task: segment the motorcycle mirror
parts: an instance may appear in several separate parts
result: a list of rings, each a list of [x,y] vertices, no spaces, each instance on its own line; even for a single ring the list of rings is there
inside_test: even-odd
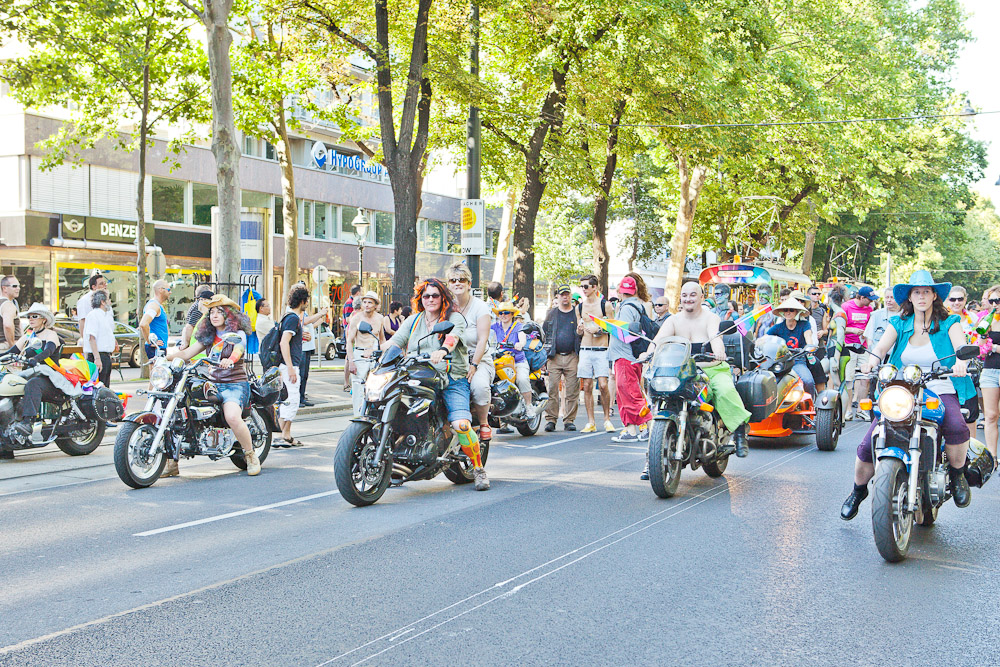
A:
[[[718,333],[721,335],[729,335],[737,331],[737,327],[735,322],[728,320],[726,321],[721,321],[719,325]]]
[[[372,329],[371,325],[367,322],[361,322],[358,327],[359,332],[362,333],[368,334],[372,333]]]
[[[221,339],[224,343],[232,345],[241,345],[243,341],[242,337],[238,333],[234,332],[229,332],[223,335]]]
[[[432,330],[432,334],[447,334],[451,332],[455,326],[453,322],[446,321],[436,323]]]
[[[958,359],[965,360],[975,359],[980,353],[980,348],[975,345],[965,345],[960,347],[956,355]]]

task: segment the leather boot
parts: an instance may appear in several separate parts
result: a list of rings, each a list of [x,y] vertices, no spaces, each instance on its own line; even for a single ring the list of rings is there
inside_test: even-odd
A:
[[[747,457],[749,452],[748,443],[746,432],[746,424],[741,424],[734,432],[734,441],[736,448],[736,457],[743,458]]]
[[[956,468],[949,466],[949,475],[953,497],[956,506],[960,508],[966,508],[971,502],[971,491],[965,475],[965,465],[961,468]]]
[[[852,520],[858,513],[860,506],[863,501],[869,495],[867,484],[859,485],[855,484],[852,492],[843,504],[841,512],[841,518],[846,521]]]

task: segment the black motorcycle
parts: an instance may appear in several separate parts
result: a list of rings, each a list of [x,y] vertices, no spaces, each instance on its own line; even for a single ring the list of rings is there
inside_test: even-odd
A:
[[[129,486],[137,489],[151,486],[160,476],[168,459],[178,460],[182,457],[206,456],[212,460],[228,457],[239,469],[246,470],[247,465],[242,449],[224,417],[221,400],[212,381],[201,374],[209,366],[218,366],[218,362],[205,358],[190,363],[178,358],[168,363],[161,355],[154,362],[150,378],[151,390],[141,390],[136,393],[149,395],[144,411],[128,418],[120,428],[114,447],[115,468],[121,480]],[[259,378],[250,377],[250,401],[242,413],[249,429],[258,460],[263,463],[271,448],[272,434],[279,431],[273,405],[279,400],[283,385],[278,368],[271,368]]]
[[[335,477],[339,492],[345,500],[359,507],[373,504],[379,500],[391,483],[398,485],[409,481],[428,480],[443,472],[446,478],[458,485],[474,481],[472,461],[461,451],[458,435],[451,428],[442,394],[448,382],[447,376],[432,365],[428,354],[406,354],[396,345],[382,351],[375,351],[376,366],[368,375],[364,386],[365,402],[362,415],[355,418],[339,439],[335,457]],[[446,321],[435,325],[430,333],[422,338],[449,333],[455,325]],[[481,459],[485,466],[489,449],[488,442],[480,442]],[[358,330],[367,334],[371,329],[367,323],[361,323]]]

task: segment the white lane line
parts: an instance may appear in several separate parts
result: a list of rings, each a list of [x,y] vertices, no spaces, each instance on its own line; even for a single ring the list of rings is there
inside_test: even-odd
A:
[[[789,461],[808,452],[815,452],[817,448],[813,447],[790,452],[751,470],[748,476],[730,478],[700,493],[686,498],[675,505],[670,506],[547,561],[514,576],[448,605],[408,624],[395,629],[341,654],[320,663],[315,667],[323,667],[384,640],[397,638],[412,631],[420,624],[485,594],[493,592],[514,582],[620,534],[665,514],[669,515],[649,525],[654,525],[722,493],[730,491],[740,482],[747,482],[783,465]],[[483,606],[512,594],[512,591],[506,591],[429,628],[400,641],[399,646]],[[637,530],[613,542],[617,542],[639,531]],[[582,558],[597,552],[596,549]],[[380,655],[383,651],[373,655]]]
[[[333,495],[338,494],[337,489],[325,492],[319,493],[261,506],[254,507],[206,518],[133,534],[137,537],[146,537],[218,521],[298,503]]]
[[[607,435],[607,433],[593,433],[591,434],[586,434],[568,438],[561,439],[546,443],[527,447],[525,448],[531,450],[543,448],[566,443],[599,435]]]

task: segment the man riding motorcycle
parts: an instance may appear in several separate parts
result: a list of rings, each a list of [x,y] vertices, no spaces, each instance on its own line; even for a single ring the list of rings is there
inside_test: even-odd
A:
[[[708,345],[717,361],[713,363],[699,363],[709,378],[709,401],[718,412],[727,429],[733,433],[737,456],[742,458],[748,455],[746,428],[752,414],[745,408],[732,380],[731,368],[725,361],[727,357],[723,340],[718,334],[720,319],[718,315],[702,307],[703,291],[698,282],[690,281],[681,287],[679,312],[664,322],[649,348],[639,361],[644,361],[651,356],[657,344],[672,336],[679,336],[692,341],[691,354],[703,353]]]
[[[44,364],[47,359],[58,361],[60,342],[53,328],[55,319],[53,313],[41,304],[35,302],[28,311],[18,314],[28,319],[28,331],[11,347],[10,352],[30,357],[24,366],[31,368]],[[19,404],[20,419],[11,425],[9,433],[18,443],[23,443],[31,436],[33,422],[37,419],[43,401],[59,402],[65,395],[59,385],[67,381],[56,370],[44,369],[42,373],[31,377],[25,384],[23,397]]]

